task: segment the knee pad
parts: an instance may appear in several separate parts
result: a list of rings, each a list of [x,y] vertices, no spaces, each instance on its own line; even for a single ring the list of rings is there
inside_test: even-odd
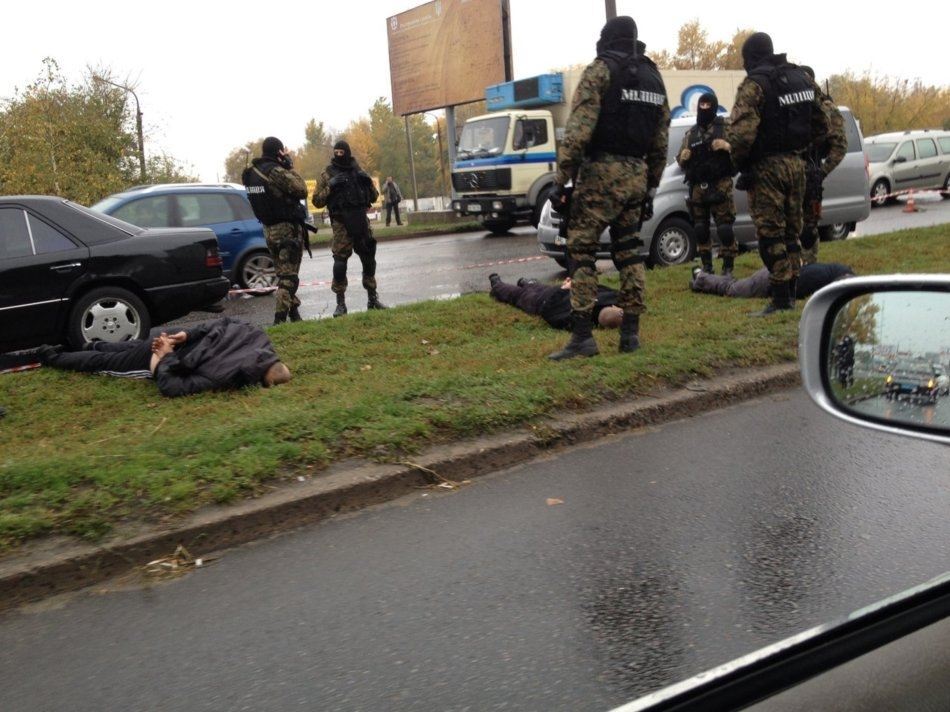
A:
[[[334,281],[344,283],[346,282],[347,262],[345,259],[334,258],[333,265],[333,277]]]
[[[735,244],[735,238],[733,224],[731,223],[727,223],[729,224],[717,225],[717,232],[720,242],[723,246],[731,246]]]
[[[694,230],[698,246],[709,246],[711,242],[711,236],[708,220],[695,223]]]
[[[299,286],[299,276],[292,273],[277,274],[277,276],[279,285],[285,288],[291,295],[295,294]]]

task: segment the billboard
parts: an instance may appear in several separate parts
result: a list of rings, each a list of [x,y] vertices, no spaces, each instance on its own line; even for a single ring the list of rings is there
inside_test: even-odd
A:
[[[508,24],[508,0],[435,0],[388,18],[387,25],[393,105],[395,114],[402,115],[477,101],[484,98],[484,87],[511,79],[510,34]]]

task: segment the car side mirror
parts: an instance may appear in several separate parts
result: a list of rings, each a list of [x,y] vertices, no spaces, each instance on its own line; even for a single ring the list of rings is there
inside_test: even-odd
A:
[[[816,293],[808,302],[801,317],[799,336],[799,360],[804,387],[815,402],[832,415],[865,427],[950,444],[950,381],[946,380],[950,358],[950,275],[892,275],[849,279],[834,283]]]
[[[894,163],[903,163],[907,162],[907,158],[903,156],[899,156],[894,159]]]

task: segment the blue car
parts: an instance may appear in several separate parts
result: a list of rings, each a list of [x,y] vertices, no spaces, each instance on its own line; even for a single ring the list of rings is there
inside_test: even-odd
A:
[[[211,229],[217,237],[225,276],[242,288],[270,287],[276,284],[273,261],[264,238],[262,225],[254,216],[243,186],[235,184],[164,184],[138,187],[108,197],[93,205],[92,209],[144,228],[173,227],[206,227]]]

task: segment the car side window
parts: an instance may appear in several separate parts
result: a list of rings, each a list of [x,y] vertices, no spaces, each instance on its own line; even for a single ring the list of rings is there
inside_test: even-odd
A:
[[[950,155],[950,137],[945,137],[947,138],[942,138],[938,139],[939,144],[942,152],[946,155]]]
[[[548,139],[547,134],[547,122],[543,119],[525,119],[516,123],[515,132],[513,139],[513,150],[524,150],[547,143]]]
[[[32,238],[36,255],[74,250],[78,247],[75,243],[56,229],[32,215],[28,216],[30,233]]]
[[[182,227],[192,227],[233,221],[237,219],[225,195],[217,193],[208,193],[204,194],[177,195],[181,223]]]
[[[908,161],[915,160],[916,156],[913,143],[912,141],[906,141],[899,148],[895,158],[903,157]]]
[[[921,159],[933,157],[937,155],[937,149],[934,140],[928,138],[926,139],[918,139],[916,142],[919,155]]]
[[[114,211],[112,216],[137,226],[146,228],[163,227],[172,227],[168,196],[163,195],[141,198],[127,203]]]
[[[246,220],[255,219],[255,216],[247,198],[242,195],[227,195],[226,197],[238,220]]]
[[[0,259],[30,256],[34,254],[27,223],[26,214],[22,209],[14,208],[1,208],[0,213]]]

